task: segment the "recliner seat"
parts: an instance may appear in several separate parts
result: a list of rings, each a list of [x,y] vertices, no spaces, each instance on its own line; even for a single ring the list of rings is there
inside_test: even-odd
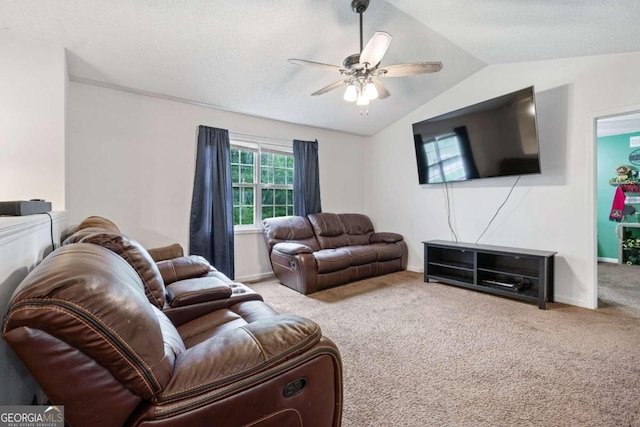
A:
[[[3,336],[54,404],[64,405],[66,422],[72,426],[215,426],[339,426],[341,418],[342,392],[341,363],[338,350],[313,321],[294,315],[280,315],[261,300],[236,301],[227,297],[227,305],[176,326],[158,306],[149,301],[141,276],[121,257],[100,245],[88,243],[70,243],[53,252],[25,278],[13,294],[3,325]]]

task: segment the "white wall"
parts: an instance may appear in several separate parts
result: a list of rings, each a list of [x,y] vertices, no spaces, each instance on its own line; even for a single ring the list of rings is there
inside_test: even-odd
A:
[[[50,218],[45,215],[34,215],[15,217],[0,217],[0,285],[0,313],[6,313],[10,298],[17,287],[30,271],[47,255],[53,250],[51,243],[52,239],[57,247],[59,245],[60,235],[67,226],[67,214],[63,212],[52,212]],[[44,402],[44,397],[37,384],[4,340],[0,340],[0,405],[8,405],[29,404],[35,395],[38,402]]]
[[[54,210],[65,210],[65,109],[67,76],[64,48],[49,44],[16,37],[6,30],[0,32],[0,148],[0,200],[28,200],[34,198],[41,198],[52,202]]]
[[[542,169],[542,175],[522,176],[509,200],[479,243],[556,251],[555,297],[557,301],[594,308],[596,300],[593,181],[594,177],[593,140],[594,119],[600,112],[628,108],[636,110],[640,102],[640,54],[635,53],[488,66],[371,138],[365,161],[367,186],[364,210],[372,216],[377,228],[402,233],[407,238],[410,251],[409,268],[422,272],[423,263],[422,241],[433,239],[452,239],[448,229],[442,185],[419,186],[412,133],[412,123],[535,84]],[[505,198],[516,178],[508,177],[457,183],[450,186],[452,220],[460,241],[475,242]]]
[[[364,204],[362,171],[364,158],[363,137],[238,114],[231,112],[78,83],[72,81],[69,88],[68,138],[68,174],[70,222],[75,224],[90,215],[102,215],[114,221],[124,233],[150,247],[176,242],[188,249],[189,216],[194,173],[197,127],[203,125],[224,128],[238,133],[285,140],[319,140],[320,181],[323,210],[331,212],[361,212]],[[250,233],[235,235],[236,280],[255,280],[272,273],[261,234]]]

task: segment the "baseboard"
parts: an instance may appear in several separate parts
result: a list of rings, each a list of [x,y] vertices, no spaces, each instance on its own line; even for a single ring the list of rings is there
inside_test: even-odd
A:
[[[598,262],[601,262],[617,264],[618,263],[618,259],[616,258],[609,258],[599,257],[597,258]]]
[[[423,268],[419,268],[414,266],[410,266],[408,265],[406,269],[409,271],[419,273],[423,273],[424,271],[424,269]]]
[[[588,309],[594,309],[594,307],[592,307],[585,303],[585,301],[569,297],[558,295],[554,295],[554,302],[562,303],[564,304],[571,305]]]
[[[248,283],[262,281],[262,280],[274,278],[275,277],[273,272],[267,272],[263,273],[260,273],[252,275],[243,276],[237,277],[233,280],[237,282]]]

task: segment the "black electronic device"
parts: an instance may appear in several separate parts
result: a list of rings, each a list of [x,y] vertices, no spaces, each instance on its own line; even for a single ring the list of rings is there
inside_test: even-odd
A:
[[[493,177],[541,173],[534,91],[533,86],[523,89],[412,124],[420,185]]]
[[[52,207],[51,202],[48,202],[41,199],[34,199],[26,201],[6,201],[0,202],[0,215],[11,216],[20,216],[45,213],[51,211]]]

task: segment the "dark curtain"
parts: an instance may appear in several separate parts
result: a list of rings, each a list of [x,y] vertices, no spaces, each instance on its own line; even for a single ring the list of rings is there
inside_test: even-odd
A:
[[[321,205],[319,176],[318,145],[318,141],[309,141],[293,140],[294,170],[294,181],[293,185],[294,205],[294,215],[301,216],[321,212]]]
[[[196,164],[190,220],[190,254],[203,256],[217,269],[234,280],[234,240],[233,217],[233,200],[230,161],[230,146],[228,130],[203,126],[199,126],[198,134]]]

